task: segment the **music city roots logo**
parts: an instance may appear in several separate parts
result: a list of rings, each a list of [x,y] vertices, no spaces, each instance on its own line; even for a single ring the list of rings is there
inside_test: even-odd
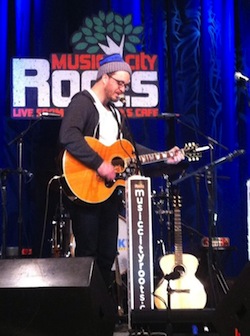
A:
[[[143,243],[144,232],[143,211],[144,209],[143,204],[145,193],[143,189],[135,189],[135,196],[138,214],[137,226],[138,244],[138,251],[137,255],[138,259],[137,258],[138,268],[138,274],[137,272],[138,279],[137,279],[139,287],[139,309],[142,309],[146,307],[145,304],[145,292],[146,276],[144,260],[145,257]]]
[[[19,119],[31,119],[39,117],[43,113],[56,113],[63,117],[65,109],[70,102],[73,95],[82,90],[90,88],[95,81],[100,60],[104,54],[120,53],[126,62],[130,64],[132,71],[131,88],[126,94],[126,112],[128,116],[137,118],[157,116],[159,112],[158,108],[159,102],[158,75],[158,60],[157,55],[149,55],[142,51],[136,51],[142,48],[143,26],[132,26],[132,15],[122,16],[112,12],[106,14],[101,11],[96,16],[85,18],[81,27],[72,36],[70,42],[73,49],[73,54],[51,54],[50,60],[29,58],[12,58],[12,118]],[[117,105],[121,112],[126,113],[119,101]]]

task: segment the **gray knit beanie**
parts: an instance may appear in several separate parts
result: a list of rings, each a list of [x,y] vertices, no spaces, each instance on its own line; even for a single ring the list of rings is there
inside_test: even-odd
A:
[[[120,54],[113,54],[111,55],[105,55],[100,61],[100,66],[98,70],[97,76],[97,80],[101,78],[104,74],[107,74],[112,73],[118,71],[125,71],[129,73],[131,76],[132,72],[132,71],[128,63],[126,63],[123,59]]]

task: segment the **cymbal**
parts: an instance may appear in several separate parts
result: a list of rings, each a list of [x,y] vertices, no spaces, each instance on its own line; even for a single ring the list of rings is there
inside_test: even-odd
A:
[[[166,175],[172,176],[181,173],[189,167],[189,163],[186,161],[182,161],[177,164],[168,164],[164,162],[154,163],[146,165],[143,165],[143,174],[148,177],[160,177]]]

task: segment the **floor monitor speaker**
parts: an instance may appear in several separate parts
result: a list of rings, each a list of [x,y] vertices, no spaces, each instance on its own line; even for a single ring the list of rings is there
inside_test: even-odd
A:
[[[114,309],[99,270],[93,258],[59,258],[37,259],[8,259],[0,261],[0,335],[11,336],[54,336],[58,335],[62,336],[66,335],[75,336],[108,336],[113,335],[114,319]]]
[[[241,336],[248,336],[250,331],[250,262],[245,265],[243,270],[238,277],[229,291],[225,296],[219,303],[216,308],[215,319],[214,323],[217,329],[221,335],[234,336],[237,328]]]

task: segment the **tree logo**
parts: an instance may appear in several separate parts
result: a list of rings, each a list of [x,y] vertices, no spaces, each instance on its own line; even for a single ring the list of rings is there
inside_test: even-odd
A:
[[[83,53],[94,54],[99,53],[102,51],[106,54],[118,53],[122,55],[124,53],[137,53],[137,49],[136,46],[141,45],[141,39],[143,32],[143,26],[138,26],[134,27],[132,23],[132,14],[123,17],[110,11],[106,16],[104,12],[100,11],[97,15],[90,18],[88,17],[84,19],[83,24],[71,37],[71,44],[75,53]]]

